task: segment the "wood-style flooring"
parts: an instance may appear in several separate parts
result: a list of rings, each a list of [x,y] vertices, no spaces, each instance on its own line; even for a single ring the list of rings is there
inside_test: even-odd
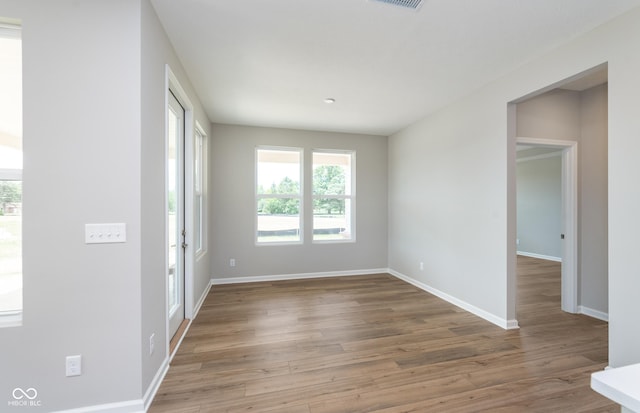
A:
[[[180,347],[150,409],[150,413],[251,412],[307,413],[391,412],[619,412],[619,407],[590,389],[590,374],[607,366],[607,323],[585,316],[563,313],[560,309],[560,264],[519,256],[518,330],[506,331],[387,274],[351,277],[214,286]]]

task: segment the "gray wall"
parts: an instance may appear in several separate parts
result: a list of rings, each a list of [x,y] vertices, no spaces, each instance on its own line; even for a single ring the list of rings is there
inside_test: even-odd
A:
[[[606,61],[609,65],[609,268],[610,364],[615,367],[640,361],[637,298],[640,282],[637,272],[637,235],[640,231],[640,192],[634,191],[640,171],[640,117],[637,113],[637,97],[640,93],[640,54],[631,39],[640,38],[640,10],[636,9],[428,116],[389,139],[389,210],[386,201],[386,163],[383,138],[342,135],[218,126],[210,133],[212,175],[232,177],[241,185],[212,184],[212,218],[210,251],[221,251],[212,257],[212,274],[224,277],[276,273],[373,268],[386,266],[386,230],[380,230],[389,214],[389,266],[506,320],[515,317],[514,285],[515,201],[509,194],[515,190],[515,130],[509,129],[507,103]],[[156,62],[161,61],[166,43],[153,34],[157,28],[147,4],[129,0],[79,2],[74,0],[0,0],[3,16],[23,18],[24,104],[24,326],[0,329],[0,392],[7,395],[16,386],[35,386],[44,405],[36,412],[140,399],[160,359],[143,359],[149,332],[162,327],[159,264],[152,258],[160,252],[157,240],[159,185],[159,133],[154,119],[161,114],[157,94],[149,92],[160,75]],[[359,169],[363,152],[371,154],[364,176],[371,176],[357,189],[372,204],[363,207],[359,197],[358,244],[258,250],[253,244],[252,203],[253,146],[258,143],[285,144],[303,136],[305,145],[357,147]],[[86,222],[127,222],[128,243],[109,245],[84,245],[82,228]],[[64,356],[72,354],[84,355],[84,376],[64,378]],[[241,214],[240,227],[252,241],[242,239],[237,228],[218,221]],[[229,272],[227,259],[232,252],[239,261],[235,273]],[[232,211],[227,199],[242,201],[239,211]],[[581,111],[605,109],[599,103]],[[425,271],[420,273],[417,262],[425,261]],[[250,147],[249,162],[242,147]]]
[[[129,401],[138,407],[152,378],[166,360],[164,269],[164,151],[164,63],[176,61],[147,1],[118,0],[82,2],[71,0],[0,0],[0,14],[23,20],[24,160],[24,307],[22,327],[0,328],[0,394],[8,396],[15,387],[36,388],[43,407],[28,411],[51,411]],[[84,223],[121,222],[127,223],[127,242],[122,244],[85,245]],[[65,378],[65,355],[83,355],[83,375]],[[148,334],[156,332],[156,354],[148,357]],[[209,268],[199,273],[199,285],[208,280]]]
[[[608,84],[587,90],[581,93],[580,107],[581,117],[581,139],[579,151],[580,195],[580,250],[580,305],[608,314],[609,301],[608,296],[608,252],[609,248],[608,235]]]
[[[141,241],[140,220],[141,190],[140,167],[140,84],[139,3],[122,0],[107,2],[74,2],[70,0],[32,2],[4,1],[1,10],[4,15],[23,19],[24,164],[23,285],[23,327],[0,329],[1,353],[0,395],[9,395],[14,387],[35,387],[43,405],[38,412],[141,398],[140,325],[140,249]],[[85,245],[84,240],[84,223],[123,222],[127,224],[127,242],[123,244]],[[84,375],[72,378],[65,378],[65,355],[83,354]],[[114,30],[113,21],[118,21],[118,30]]]
[[[221,278],[366,270],[387,268],[387,161],[386,157],[387,137],[251,127],[234,126],[213,124],[210,149],[211,162],[210,177],[212,184],[211,217],[212,267],[213,278]],[[304,226],[306,242],[302,245],[281,246],[256,246],[254,231],[255,211],[254,200],[255,148],[259,145],[302,147],[305,152],[305,186],[310,187],[311,149],[348,149],[356,151],[356,243],[316,244],[311,243],[311,215],[307,214]],[[236,258],[236,267],[229,267],[229,258]]]
[[[551,259],[561,259],[562,255],[560,236],[562,229],[562,190],[561,186],[562,162],[560,153],[550,157],[518,161],[517,166],[517,223],[518,251],[547,257]],[[527,156],[526,152],[523,156]]]
[[[556,89],[528,100],[517,105],[517,132],[519,137],[567,140],[578,142],[578,199],[579,241],[578,248],[579,304],[589,310],[594,310],[606,314],[608,310],[608,280],[607,267],[608,263],[607,220],[607,176],[608,172],[607,155],[607,127],[608,123],[607,104],[607,84],[580,92]]]
[[[640,149],[640,118],[637,114],[637,97],[640,92],[640,54],[629,39],[640,37],[640,9],[636,9],[559,48],[424,118],[389,138],[389,267],[507,321],[515,319],[515,292],[516,184],[515,151],[517,132],[513,102],[608,61],[609,85],[608,207],[609,213],[609,301],[610,363],[613,367],[640,361],[640,329],[636,328],[638,312],[636,303],[640,282],[636,269],[636,235],[640,230],[640,192],[632,190],[640,173],[640,164],[637,160]],[[419,271],[419,261],[425,261],[425,271]]]
[[[205,134],[210,135],[210,123],[194,89],[190,83],[159,21],[155,11],[148,0],[142,2],[141,37],[141,80],[142,100],[141,111],[142,125],[141,180],[141,227],[143,240],[140,251],[142,260],[141,285],[141,297],[142,323],[140,331],[142,366],[142,390],[146,391],[155,375],[167,360],[166,302],[165,295],[165,264],[166,260],[165,231],[165,95],[166,63],[171,68],[191,102],[194,118],[204,130]],[[209,285],[210,277],[210,250],[197,257],[193,267],[193,288],[192,297],[193,303],[197,303]],[[156,351],[149,357],[149,336],[155,333]]]

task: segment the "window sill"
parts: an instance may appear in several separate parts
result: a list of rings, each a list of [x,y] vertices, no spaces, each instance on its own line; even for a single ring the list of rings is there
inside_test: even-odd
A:
[[[8,313],[0,315],[0,328],[18,327],[22,327],[22,312],[11,312],[13,313]]]

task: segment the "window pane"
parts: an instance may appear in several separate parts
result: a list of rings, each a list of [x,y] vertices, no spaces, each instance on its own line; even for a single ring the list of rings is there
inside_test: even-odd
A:
[[[260,243],[283,242],[297,242],[301,240],[300,233],[300,198],[280,198],[262,198],[258,199],[257,220],[257,239]]]
[[[256,195],[257,231],[256,238],[258,243],[289,243],[301,241],[301,174],[302,150],[296,149],[256,149]]]
[[[258,194],[300,194],[300,173],[301,152],[297,150],[271,150],[259,149],[257,152],[257,185],[256,189]]]
[[[196,252],[202,251],[202,221],[203,223],[202,214],[202,195],[196,195],[195,200],[195,212],[194,216],[195,238],[195,246]]]
[[[354,197],[353,187],[354,152],[327,152],[315,151],[313,155],[313,186],[312,190],[313,202],[313,241],[329,241],[350,240],[354,239],[352,205]]]
[[[0,185],[0,314],[6,312],[19,312],[22,308],[22,218],[21,214],[22,204],[22,182],[1,180]]]
[[[2,25],[0,29],[0,191],[0,315],[18,313],[22,311],[22,149],[22,62],[20,28]]]
[[[351,195],[351,154],[345,153],[328,153],[314,152],[313,157],[313,195]]]
[[[313,237],[314,241],[331,240],[349,240],[352,238],[351,229],[350,218],[351,199],[323,198],[314,199],[313,232]]]
[[[194,188],[196,193],[200,192],[202,188],[202,142],[203,138],[199,131],[196,130],[196,134],[194,156]]]
[[[194,167],[194,204],[195,208],[194,223],[194,237],[196,253],[201,253],[205,248],[205,231],[204,226],[206,225],[205,212],[205,203],[204,199],[206,195],[206,191],[204,187],[205,183],[206,166],[206,150],[205,135],[198,129],[196,129],[195,136]]]

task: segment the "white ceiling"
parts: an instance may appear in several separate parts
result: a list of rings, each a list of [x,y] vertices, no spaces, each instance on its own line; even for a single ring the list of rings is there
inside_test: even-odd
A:
[[[498,78],[530,60],[588,31],[614,17],[640,5],[640,0],[426,0],[418,11],[367,0],[151,0],[211,120],[220,123],[389,135],[477,88]],[[335,104],[323,103],[327,97],[335,98]]]

